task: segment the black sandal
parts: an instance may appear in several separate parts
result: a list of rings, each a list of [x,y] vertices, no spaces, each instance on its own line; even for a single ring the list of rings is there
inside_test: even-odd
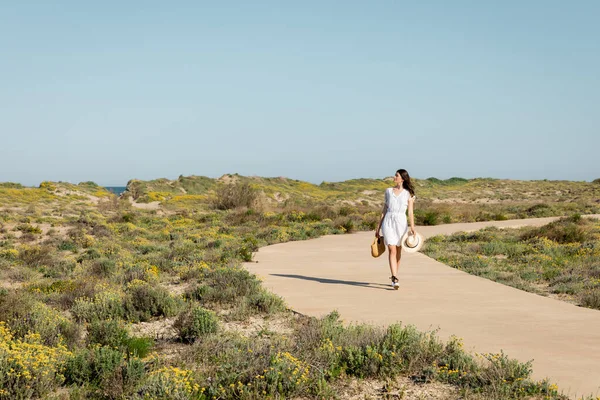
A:
[[[397,290],[399,289],[398,278],[395,276],[391,276],[390,278],[392,282],[392,285],[395,290]]]

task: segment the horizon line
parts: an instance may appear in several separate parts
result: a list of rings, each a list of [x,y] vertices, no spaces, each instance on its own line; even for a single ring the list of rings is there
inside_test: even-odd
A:
[[[215,178],[204,175],[180,175],[176,178],[172,179],[163,177],[147,179],[130,178],[125,184],[101,184],[94,181],[82,181],[75,183],[71,181],[61,180],[42,180],[36,185],[28,185],[13,181],[0,181],[0,185],[13,184],[31,188],[39,187],[43,182],[60,183],[66,183],[76,185],[88,182],[93,183],[100,187],[126,187],[130,181],[135,180],[146,182],[162,179],[166,179],[170,181],[176,181],[180,176],[187,177],[203,177],[215,180],[219,179],[227,175],[235,175],[247,178],[264,178],[268,179],[279,178],[283,178],[296,181],[301,181],[311,183],[315,185],[319,185],[325,183],[341,183],[349,181],[363,179],[380,180],[393,179],[391,175],[380,178],[372,177],[359,177],[336,181],[331,181],[323,180],[319,183],[307,180],[297,179],[284,176],[270,176],[248,175],[242,175],[235,173],[227,173]],[[484,177],[483,176],[470,178],[465,178],[458,176],[454,176],[444,179],[431,176],[427,178],[410,177],[415,180],[425,180],[436,179],[442,181],[446,181],[451,179],[480,180],[500,180],[511,181],[534,182],[539,181],[562,182],[566,181],[571,182],[580,182],[593,183],[599,179],[589,180],[553,179],[544,178],[540,179],[524,179],[506,178]]]

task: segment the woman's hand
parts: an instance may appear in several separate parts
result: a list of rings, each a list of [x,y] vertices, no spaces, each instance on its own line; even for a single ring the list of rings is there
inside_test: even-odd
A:
[[[381,229],[377,228],[377,230],[375,232],[375,237],[378,238],[380,237],[379,230]]]
[[[415,227],[410,227],[411,234],[414,236],[415,234],[416,236],[416,232],[414,228]]]

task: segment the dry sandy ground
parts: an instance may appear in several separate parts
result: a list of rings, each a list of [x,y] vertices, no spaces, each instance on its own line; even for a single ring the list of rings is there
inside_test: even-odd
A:
[[[157,201],[146,203],[138,203],[134,201],[131,197],[129,197],[129,201],[132,206],[132,207],[140,209],[149,210],[158,210],[160,207],[160,203],[161,202]]]

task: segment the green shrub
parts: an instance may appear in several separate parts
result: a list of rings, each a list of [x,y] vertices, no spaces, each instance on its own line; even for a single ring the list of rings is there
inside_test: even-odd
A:
[[[123,357],[122,353],[115,349],[108,347],[98,346],[91,349],[83,349],[78,352],[66,362],[64,375],[66,379],[66,384],[76,384],[81,385],[88,384],[99,385],[105,380],[110,377],[121,364]]]
[[[491,354],[483,355],[487,361],[479,378],[483,380],[482,384],[487,385],[491,385],[497,382],[517,382],[529,378],[532,372],[532,362],[522,363],[515,359],[510,359],[502,352],[499,354]]]
[[[439,218],[440,216],[438,211],[432,210],[415,210],[414,214],[415,218],[415,223],[419,225],[437,225],[439,222]]]
[[[191,305],[188,309],[184,310],[178,317],[174,323],[174,327],[177,331],[180,339],[185,342],[193,342],[197,339],[205,335],[217,332],[218,322],[215,313],[198,305]]]
[[[58,259],[53,261],[50,265],[43,265],[39,266],[38,271],[43,274],[44,278],[54,278],[56,279],[63,278],[70,275],[76,267],[75,261],[67,259]]]
[[[145,399],[171,399],[178,400],[189,399],[232,398],[240,398],[238,397],[226,397],[226,388],[221,388],[211,397],[206,395],[203,388],[201,393],[199,386],[194,378],[193,371],[179,368],[171,366],[167,366],[153,371],[149,373],[147,378],[138,393]]]
[[[348,216],[357,212],[356,208],[348,206],[341,206],[338,210],[338,215],[340,216],[344,216],[344,217]]]
[[[181,300],[172,296],[166,289],[160,286],[151,284],[147,282],[138,280],[134,280],[129,283],[126,290],[127,296],[125,300],[126,313],[130,320],[136,320],[145,321],[153,317],[168,317],[176,315],[181,305]]]
[[[522,239],[526,240],[534,238],[544,237],[553,241],[560,243],[572,243],[576,242],[583,243],[588,239],[584,229],[581,226],[587,222],[575,216],[568,218],[563,218],[559,220],[535,229],[530,230],[522,235]]]
[[[252,208],[257,200],[257,191],[247,183],[235,183],[233,184],[224,184],[217,187],[216,192],[216,197],[214,198],[212,203],[214,208],[221,210],[227,210],[242,207]]]
[[[65,310],[70,310],[78,299],[89,299],[94,298],[97,292],[100,288],[97,286],[98,282],[96,279],[90,279],[90,277],[84,276],[86,277],[81,277],[75,280],[67,280],[64,285],[60,285],[57,291],[61,295],[58,299],[58,305]]]
[[[57,246],[57,249],[63,251],[67,251],[76,252],[78,251],[78,247],[76,243],[75,243],[71,240],[61,240]]]
[[[22,246],[19,250],[19,258],[23,263],[25,265],[32,268],[36,268],[43,265],[48,266],[54,264],[54,256],[53,249],[48,246],[41,246],[35,245],[33,246]]]
[[[42,233],[42,230],[38,227],[30,224],[24,223],[26,224],[20,224],[15,227],[15,230],[20,231],[24,233],[38,234],[38,235]]]
[[[497,221],[501,221],[508,220],[508,218],[505,214],[501,213],[497,213],[493,215],[493,220]]]
[[[150,347],[146,347],[145,354],[141,351],[130,351],[131,356],[129,358],[122,367],[122,371],[121,371],[124,389],[123,391],[125,394],[130,393],[137,393],[137,388],[142,381],[146,373],[146,367],[144,363],[140,358],[146,357]],[[145,343],[149,343],[149,339],[146,339]],[[136,357],[135,355],[139,353]]]
[[[99,389],[100,398],[123,398],[133,394],[136,390],[145,373],[145,367],[142,361],[136,357],[132,357],[126,360],[120,351],[107,347],[96,346],[90,349],[82,349],[70,357],[65,364],[64,373],[66,385],[90,386]]]
[[[75,300],[71,308],[71,312],[78,321],[89,321],[99,320],[122,319],[125,317],[126,313],[124,305],[124,297],[122,293],[118,291],[110,289],[105,289],[96,293],[93,299],[82,297]]]
[[[446,184],[451,185],[457,185],[464,184],[469,182],[467,179],[458,177],[452,177],[444,181]]]
[[[308,215],[310,220],[316,220],[333,219],[339,215],[333,207],[329,205],[320,205],[311,209]]]
[[[153,340],[145,337],[130,337],[128,332],[123,323],[117,320],[106,320],[102,321],[96,320],[91,322],[88,328],[88,333],[87,340],[92,345],[96,345],[105,346],[120,350],[128,355],[142,358],[146,356],[153,346]]]
[[[591,289],[584,292],[580,294],[580,301],[582,306],[600,310],[600,287],[595,289]]]
[[[166,251],[166,256],[159,255],[159,257],[165,258],[172,261],[184,263],[192,263],[196,261],[202,261],[202,254],[198,245],[188,240],[174,240],[169,250]],[[155,263],[160,266],[160,263]],[[160,269],[165,270],[164,267]]]
[[[101,346],[106,346],[114,348],[121,348],[128,338],[128,333],[122,322],[118,320],[93,320],[88,327],[88,334],[87,339],[90,344],[97,344]]]
[[[154,346],[154,342],[151,338],[145,337],[130,337],[126,339],[124,344],[128,355],[137,357],[142,358],[146,357],[150,352]]]
[[[526,210],[527,216],[532,217],[547,217],[555,215],[555,213],[551,206],[547,204],[541,203],[543,204],[537,204],[530,207]]]
[[[220,267],[218,268],[203,270],[204,276],[200,278],[201,284],[186,293],[187,297],[203,302],[215,302],[225,304],[231,304],[244,297],[257,293],[260,289],[260,282],[246,269],[239,267]]]
[[[464,184],[470,182],[467,179],[458,177],[452,177],[448,179],[444,180],[439,179],[434,177],[431,177],[424,180],[434,185],[442,185],[446,186],[455,185],[459,185]]]
[[[243,241],[244,246],[246,246],[250,251],[254,252],[258,251],[259,247],[259,244],[257,239],[253,236],[247,236]]]
[[[92,374],[90,364],[88,361],[89,357],[89,350],[85,349],[81,349],[65,362],[64,375],[66,379],[65,383],[82,385],[87,384]]]
[[[268,314],[272,314],[284,311],[286,308],[284,300],[280,297],[261,288],[258,292],[252,293],[248,295],[245,299],[245,303],[249,308],[258,312]]]
[[[339,220],[336,220],[335,224],[346,233],[350,233],[354,232],[355,228],[355,226],[354,221],[350,218],[343,218]]]
[[[101,258],[94,261],[91,267],[92,273],[98,276],[103,277],[108,277],[113,275],[116,271],[116,263],[114,260],[106,258]]]
[[[251,250],[249,250],[249,248],[245,246],[243,246],[238,249],[238,254],[241,260],[245,262],[251,262],[252,260],[253,254]]]
[[[123,268],[124,282],[127,283],[137,280],[149,282],[156,280],[157,276],[157,271],[155,275],[152,268],[149,264],[145,263],[139,263],[135,264],[125,264]]]
[[[67,345],[72,346],[79,342],[80,330],[79,326],[75,324],[59,312],[43,303],[35,300],[31,296],[27,294],[15,292],[6,292],[0,296],[0,321],[5,321],[8,325],[15,336],[21,338],[26,336],[30,332],[39,334],[43,343],[49,346],[55,346],[64,341]]]
[[[94,248],[88,248],[78,257],[77,261],[81,263],[82,261],[87,260],[96,260],[101,259],[102,255],[98,249]],[[62,242],[62,244],[66,244],[68,246],[63,246],[62,250],[69,250],[75,252],[77,251],[77,247],[74,243],[66,241],[68,242]]]
[[[4,182],[0,183],[0,188],[6,188],[19,189],[23,189],[24,187],[23,185],[19,183],[9,182]]]

